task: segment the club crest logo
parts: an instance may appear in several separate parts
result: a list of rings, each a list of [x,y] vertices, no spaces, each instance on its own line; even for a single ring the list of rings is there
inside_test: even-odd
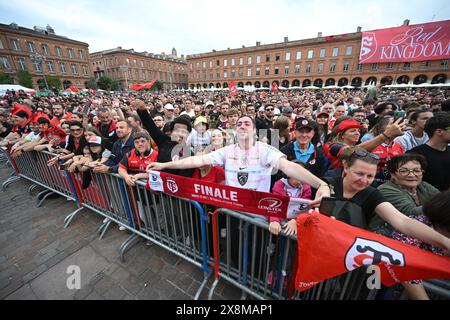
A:
[[[247,183],[248,179],[248,175],[250,175],[246,172],[238,172],[237,177],[238,181],[241,186],[243,186]]]
[[[377,42],[376,38],[375,33],[371,32],[364,32],[361,42],[361,47],[360,54],[359,63],[362,63],[371,58],[376,53],[377,49]]]
[[[155,174],[151,174],[151,179],[154,183],[155,182],[158,180],[158,176]]]
[[[176,193],[178,191],[178,187],[176,181],[171,178],[168,178],[166,182],[166,185],[169,190],[173,193]]]
[[[351,271],[360,267],[361,266],[367,266],[377,264],[381,262],[388,265],[405,267],[405,258],[403,253],[389,247],[379,242],[361,238],[356,238],[354,242],[347,252],[345,258],[345,266],[348,271]]]

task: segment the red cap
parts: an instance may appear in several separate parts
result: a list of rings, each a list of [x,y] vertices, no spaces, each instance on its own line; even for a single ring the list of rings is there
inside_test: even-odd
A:
[[[42,112],[38,112],[34,114],[33,114],[31,118],[30,117],[30,122],[33,123],[37,123],[40,118],[44,118],[50,121],[50,119],[47,114],[46,114]]]
[[[333,132],[336,134],[349,129],[354,128],[360,129],[364,127],[358,122],[354,119],[348,119],[341,121],[337,126],[335,125],[333,129]]]
[[[331,115],[326,112],[321,112],[317,114],[316,118],[318,118],[322,115],[327,115],[328,119],[330,116]]]
[[[29,117],[31,117],[32,113],[32,111],[28,108],[25,106],[16,104],[18,105],[13,106],[15,107],[11,110],[11,114],[14,115],[16,115],[18,112],[23,111],[28,114]]]

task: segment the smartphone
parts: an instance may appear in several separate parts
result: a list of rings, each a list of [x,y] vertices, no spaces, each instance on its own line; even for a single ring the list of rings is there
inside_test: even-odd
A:
[[[321,200],[321,202],[319,208],[319,212],[328,216],[332,216],[333,215],[333,211],[335,207],[336,201],[336,199],[332,197],[323,197]]]
[[[394,119],[397,120],[397,119],[405,117],[406,113],[405,111],[395,111],[394,114]]]
[[[86,103],[87,104],[84,104],[82,112],[84,115],[88,115],[90,110],[90,104]]]

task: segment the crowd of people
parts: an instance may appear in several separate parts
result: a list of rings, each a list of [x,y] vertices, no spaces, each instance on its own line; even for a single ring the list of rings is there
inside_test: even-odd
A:
[[[348,223],[418,246],[428,248],[438,254],[448,254],[450,250],[450,216],[447,206],[439,213],[431,202],[450,198],[450,91],[435,89],[384,90],[381,86],[365,90],[289,90],[277,92],[240,92],[234,95],[228,92],[125,92],[112,94],[36,97],[10,92],[0,98],[0,145],[9,148],[12,158],[28,151],[48,151],[58,154],[47,163],[75,172],[118,173],[131,187],[140,179],[147,179],[147,171],[151,169],[210,182],[311,200],[310,208],[320,208],[324,196],[351,203],[351,215],[335,215],[332,210],[328,213]],[[296,234],[295,212],[284,221],[273,218],[266,219],[270,232],[277,235],[284,229],[287,234]],[[426,299],[427,295],[419,282],[403,284],[411,298]],[[87,178],[82,184],[86,188],[90,182]]]

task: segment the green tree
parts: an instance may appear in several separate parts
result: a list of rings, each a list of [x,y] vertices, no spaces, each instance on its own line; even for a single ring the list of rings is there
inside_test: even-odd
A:
[[[31,73],[27,70],[19,70],[17,73],[18,83],[23,86],[29,88],[33,88],[33,82]]]
[[[0,73],[0,84],[13,84],[14,82],[14,81],[13,77],[9,74],[1,72]]]
[[[157,91],[162,91],[163,89],[163,84],[162,82],[158,80],[159,81],[156,81],[150,90]]]
[[[57,90],[61,90],[62,86],[62,82],[60,78],[56,76],[45,76],[49,89],[56,88]]]
[[[89,79],[86,83],[85,87],[88,89],[90,88],[94,90],[97,90],[98,88],[97,82],[95,78],[90,78],[92,79]]]
[[[115,91],[119,90],[120,83],[119,82],[117,79],[112,79],[111,84],[110,90]]]
[[[103,90],[109,90],[111,86],[112,79],[111,78],[106,76],[103,76],[99,78],[98,83],[98,87]]]

